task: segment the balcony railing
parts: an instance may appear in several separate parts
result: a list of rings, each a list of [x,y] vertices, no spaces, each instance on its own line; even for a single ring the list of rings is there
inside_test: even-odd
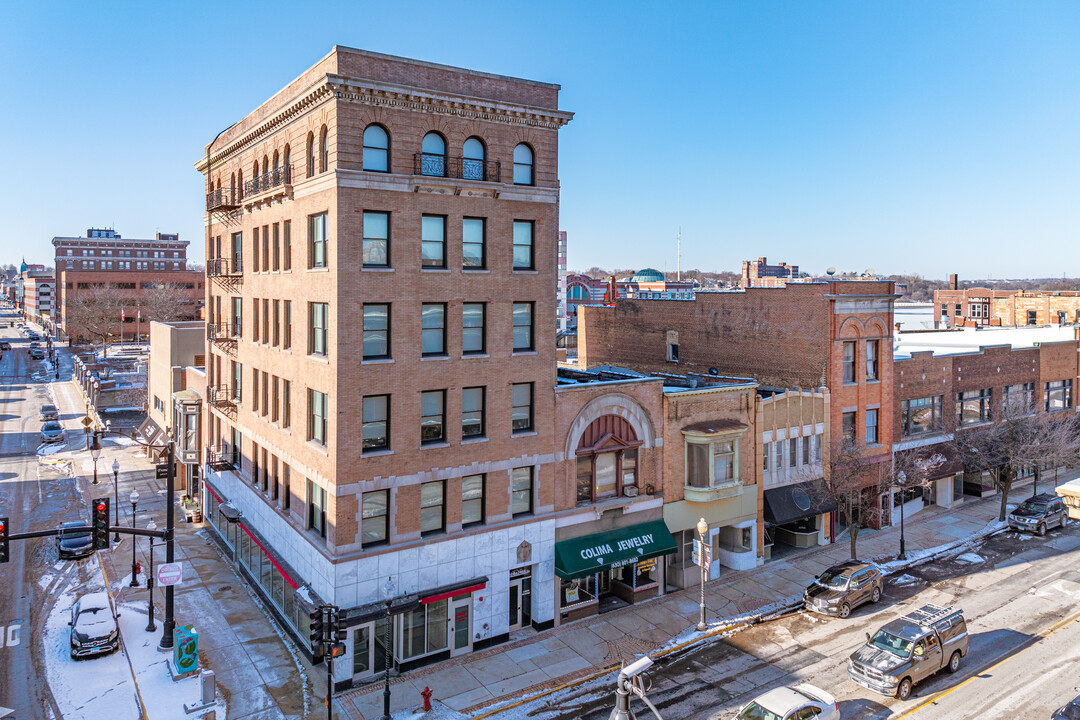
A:
[[[225,342],[230,343],[235,342],[237,338],[233,331],[233,326],[228,323],[220,323],[216,324],[207,324],[207,339],[211,342]]]
[[[234,188],[219,188],[206,195],[206,208],[208,212],[232,210],[239,207],[239,199]]]
[[[208,277],[233,277],[242,275],[242,262],[240,258],[216,258],[207,260],[206,271]]]
[[[238,469],[240,461],[239,454],[239,449],[225,445],[218,446],[206,446],[206,461],[212,470],[219,471],[224,471]]]
[[[420,153],[415,153],[414,158],[414,175],[483,181],[500,182],[500,163],[496,161],[479,160],[460,157],[450,157]]]
[[[208,402],[211,406],[219,408],[228,408],[235,407],[236,403],[235,394],[230,386],[226,385],[210,386],[207,389]]]
[[[243,197],[249,197],[257,195],[277,187],[291,183],[291,166],[286,166],[269,170],[244,183],[244,190]]]

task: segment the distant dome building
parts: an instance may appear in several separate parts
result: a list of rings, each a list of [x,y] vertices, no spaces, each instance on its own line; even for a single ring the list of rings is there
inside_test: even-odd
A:
[[[650,268],[646,268],[639,271],[631,278],[630,282],[665,282],[665,277],[660,271]]]

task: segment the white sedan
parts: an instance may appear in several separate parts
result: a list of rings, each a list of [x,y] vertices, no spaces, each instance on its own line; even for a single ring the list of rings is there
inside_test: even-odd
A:
[[[735,720],[840,720],[840,714],[836,700],[833,696],[820,689],[808,684],[801,684],[794,687],[780,687],[765,693],[741,708]]]

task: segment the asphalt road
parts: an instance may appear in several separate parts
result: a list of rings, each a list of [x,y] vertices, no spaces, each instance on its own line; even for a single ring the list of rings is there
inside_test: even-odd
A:
[[[70,473],[63,464],[54,464],[36,455],[40,430],[39,409],[42,404],[50,402],[42,362],[28,358],[29,341],[13,328],[0,327],[0,339],[12,342],[12,349],[4,352],[0,364],[0,517],[8,517],[10,533],[54,528],[63,521],[90,518],[81,503]],[[34,652],[51,599],[60,588],[83,582],[98,567],[84,562],[58,562],[54,542],[48,538],[10,542],[10,561],[0,566],[0,697],[0,707],[14,710],[10,718],[60,717],[50,694],[38,653]],[[76,419],[62,418],[68,436],[67,447],[77,442]],[[17,319],[12,310],[0,310],[0,324]]]
[[[943,719],[1044,718],[1079,692],[1080,674],[1076,665],[1080,629],[1073,620],[1080,607],[1080,523],[1051,533],[1044,539],[1007,533],[987,540],[971,554],[922,566],[888,582],[882,601],[876,606],[864,605],[845,621],[800,613],[739,632],[728,638],[658,662],[648,676],[648,695],[665,720],[719,720],[733,717],[741,705],[774,687],[808,682],[836,695],[843,718],[877,719],[905,717]],[[925,603],[960,606],[964,610],[970,632],[970,650],[956,676],[945,671],[917,685],[912,698],[904,702],[867,691],[847,679],[846,660],[879,626]],[[612,688],[589,687],[557,700],[557,705],[532,713],[543,720],[606,720],[613,705]],[[653,717],[641,702],[631,701],[638,718]]]

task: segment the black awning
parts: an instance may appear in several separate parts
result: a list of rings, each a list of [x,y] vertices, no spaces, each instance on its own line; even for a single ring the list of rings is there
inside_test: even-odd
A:
[[[764,520],[771,525],[781,525],[805,518],[836,510],[837,506],[826,490],[823,479],[818,479],[772,489],[764,491]]]

